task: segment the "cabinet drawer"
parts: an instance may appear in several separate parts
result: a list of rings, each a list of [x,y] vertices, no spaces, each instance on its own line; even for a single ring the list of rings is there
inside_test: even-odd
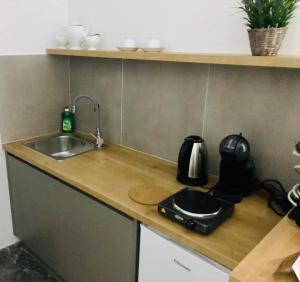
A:
[[[171,240],[157,233],[142,225],[141,227],[140,250],[139,282],[151,282],[155,281],[168,282],[180,282],[184,281],[195,282],[212,282],[227,282],[229,279],[229,270],[206,258],[192,252],[188,250]]]

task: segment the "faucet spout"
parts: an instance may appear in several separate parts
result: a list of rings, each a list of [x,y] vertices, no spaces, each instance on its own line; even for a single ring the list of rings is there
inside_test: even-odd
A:
[[[103,139],[101,138],[100,123],[100,105],[95,98],[92,97],[87,95],[80,95],[75,97],[73,103],[72,107],[72,111],[75,115],[76,111],[76,106],[79,100],[83,99],[87,99],[91,101],[93,103],[95,114],[96,112],[96,128],[95,132],[96,144],[96,148],[101,148],[103,144]]]

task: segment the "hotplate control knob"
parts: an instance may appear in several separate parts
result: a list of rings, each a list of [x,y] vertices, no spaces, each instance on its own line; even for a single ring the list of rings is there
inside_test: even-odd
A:
[[[191,230],[195,228],[196,225],[193,219],[188,219],[190,220],[187,220],[185,224],[186,228]]]

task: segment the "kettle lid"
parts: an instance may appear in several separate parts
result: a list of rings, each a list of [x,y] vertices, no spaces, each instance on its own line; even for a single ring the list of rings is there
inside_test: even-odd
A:
[[[198,143],[203,143],[204,141],[205,140],[201,137],[196,135],[192,135],[187,137],[186,136],[185,141],[189,142]]]

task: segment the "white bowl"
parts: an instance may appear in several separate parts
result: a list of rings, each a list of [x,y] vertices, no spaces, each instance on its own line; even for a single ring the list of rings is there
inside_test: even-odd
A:
[[[136,48],[136,43],[134,39],[130,38],[124,38],[120,45],[120,47],[125,48]]]
[[[161,44],[159,39],[155,38],[149,38],[145,45],[145,48],[161,48]]]

